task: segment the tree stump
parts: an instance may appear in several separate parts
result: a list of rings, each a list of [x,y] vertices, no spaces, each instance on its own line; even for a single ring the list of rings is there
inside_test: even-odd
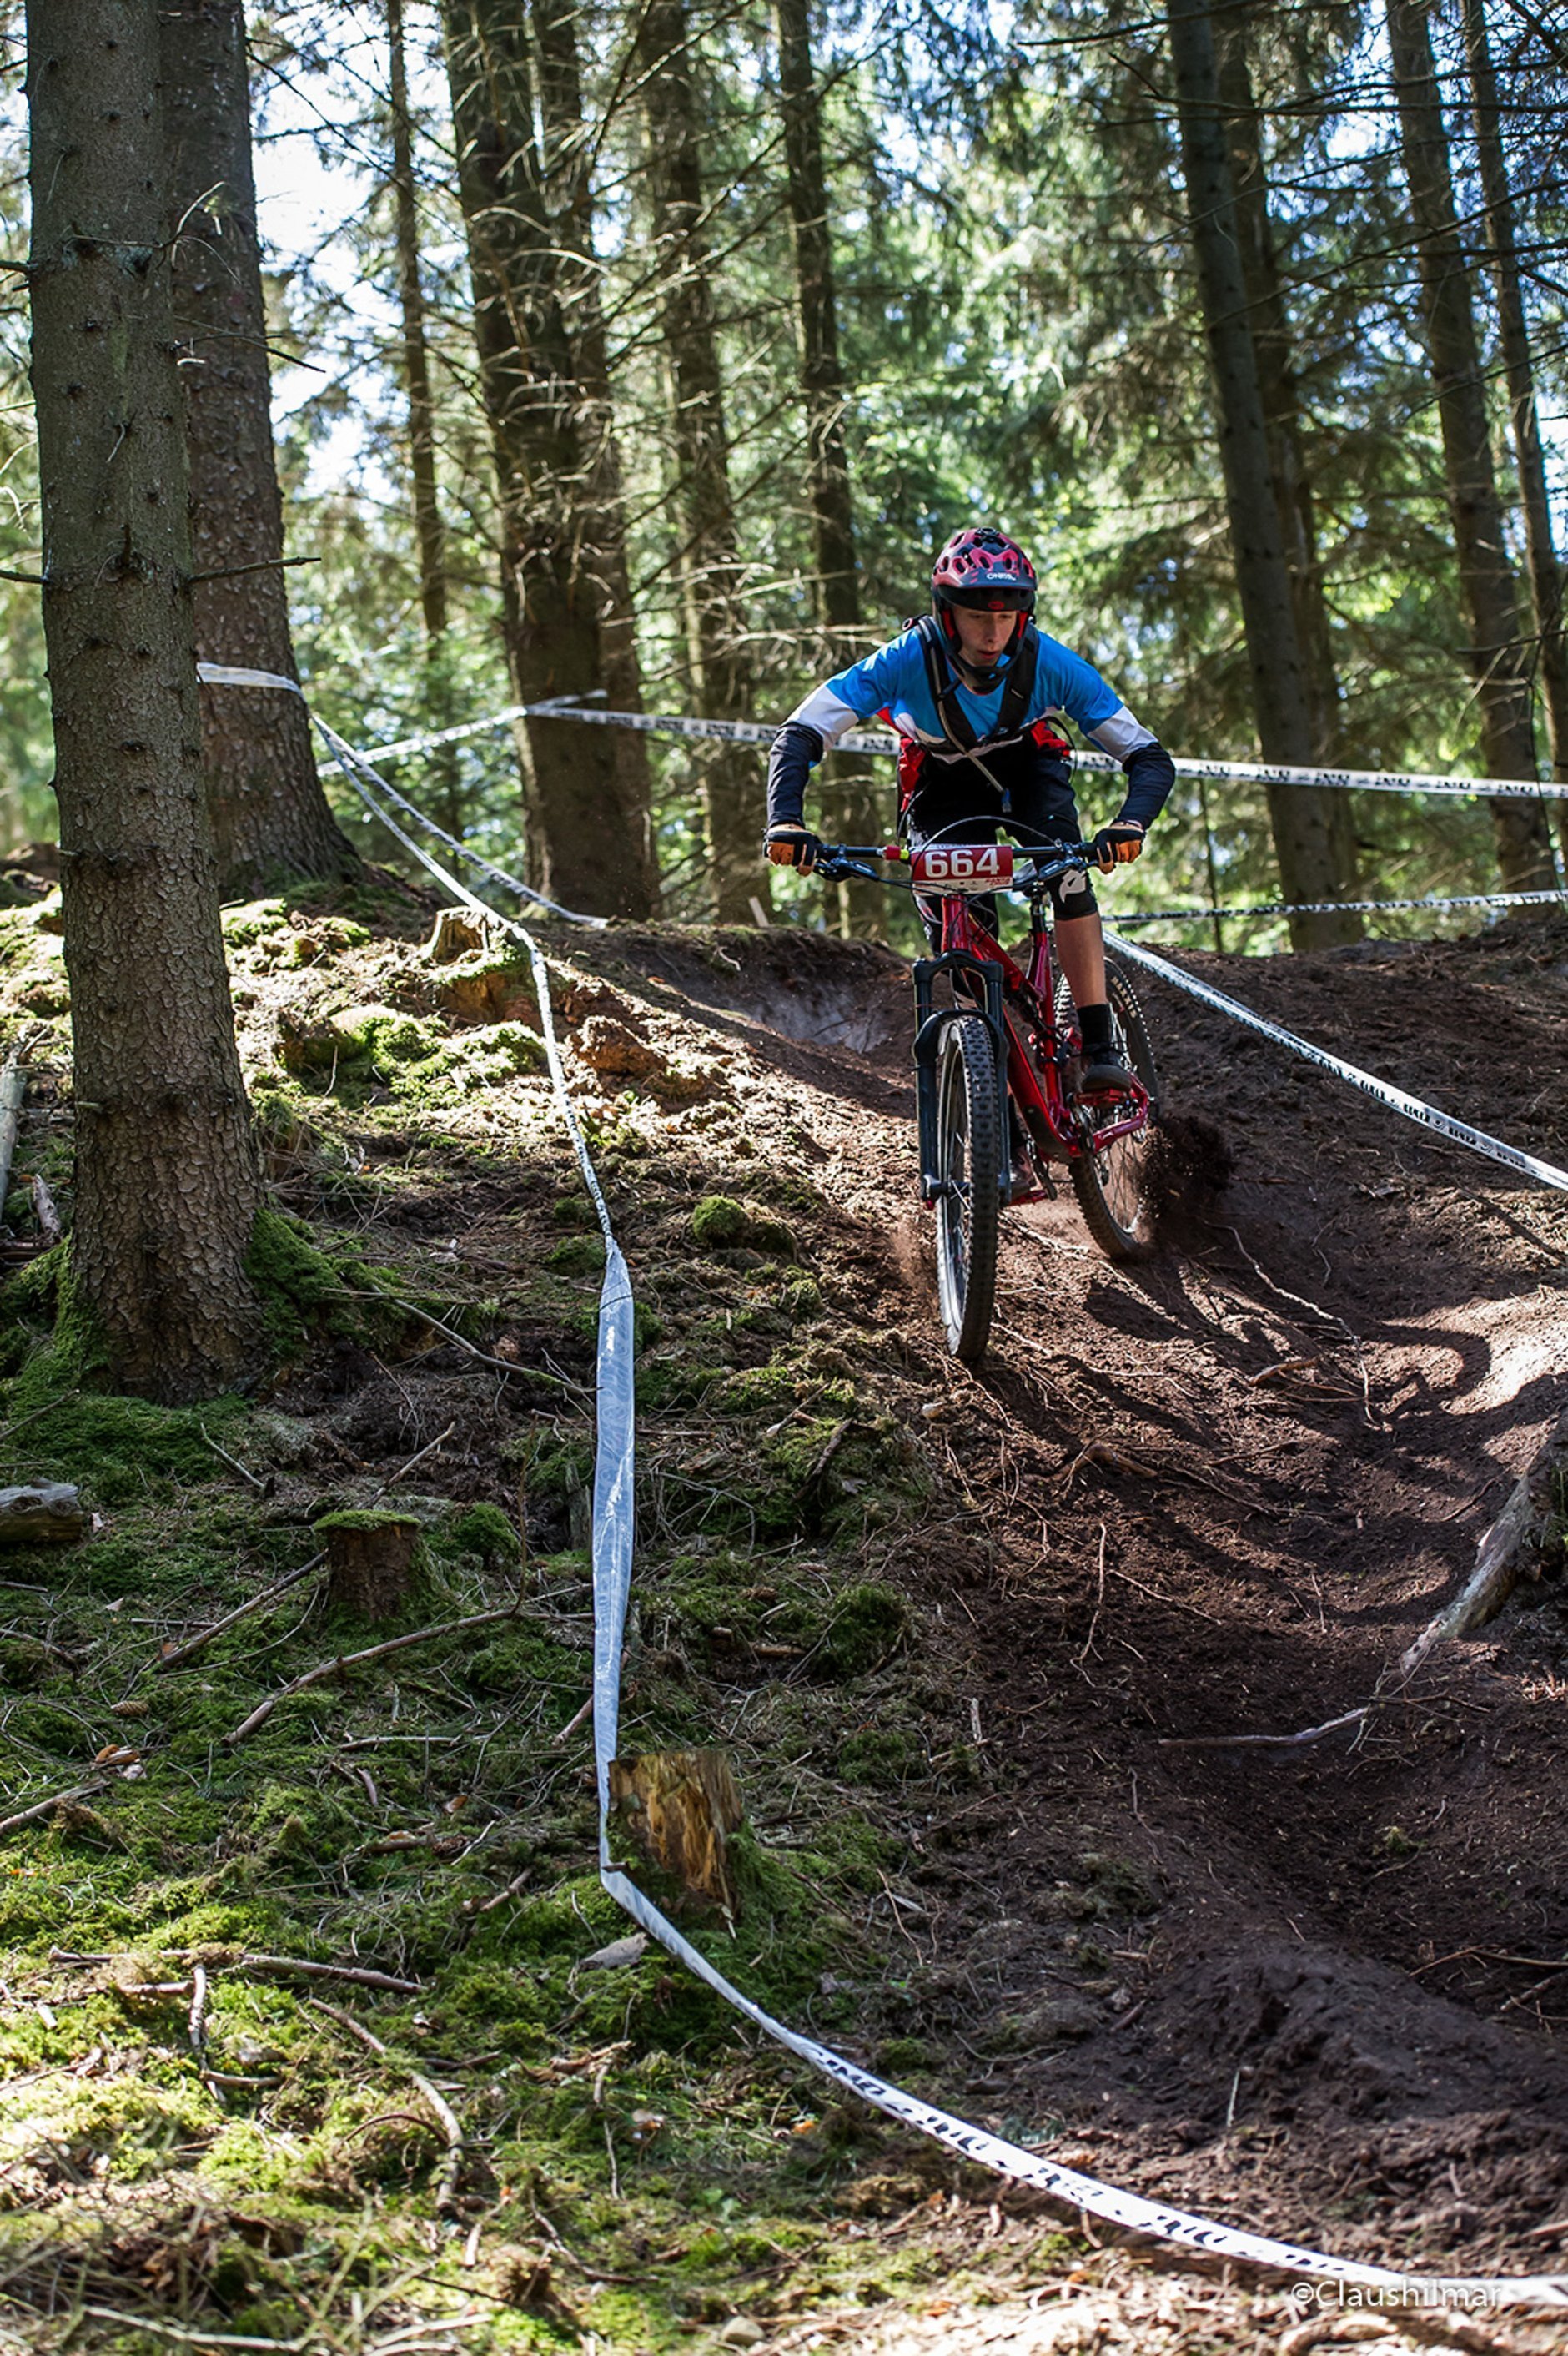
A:
[[[88,1515],[80,1504],[77,1487],[69,1484],[46,1483],[0,1488],[0,1544],[74,1543],[82,1537],[88,1526]]]
[[[737,1783],[725,1753],[716,1749],[648,1753],[610,1763],[611,1803],[647,1856],[677,1880],[686,1895],[715,1906],[732,1921],[736,1901],[728,1858],[728,1837],[741,1826],[744,1811]]]
[[[410,1515],[369,1510],[349,1510],[325,1516],[314,1526],[326,1550],[328,1564],[328,1600],[331,1607],[357,1619],[377,1622],[395,1617],[410,1599],[421,1524]]]

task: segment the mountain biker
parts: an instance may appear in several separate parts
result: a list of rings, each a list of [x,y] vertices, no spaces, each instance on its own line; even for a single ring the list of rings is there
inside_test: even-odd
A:
[[[1126,781],[1121,811],[1087,846],[1102,873],[1136,859],[1175,781],[1171,757],[1088,662],[1035,627],[1037,572],[1022,550],[997,529],[962,530],[942,549],[932,573],[933,613],[808,694],[779,732],[770,759],[765,851],[771,862],[811,870],[822,844],[804,825],[804,796],[809,771],[848,729],[876,715],[891,723],[900,737],[898,775],[901,830],[913,849],[965,820],[964,839],[996,841],[998,823],[1040,838],[1077,841],[1079,822],[1070,773],[1071,745],[1051,722],[1061,712],[1121,764]],[[1098,1090],[1125,1085],[1130,1076],[1107,997],[1102,929],[1090,876],[1080,870],[1051,884],[1058,953],[1077,1012],[1086,1063],[1079,1086]],[[940,946],[940,916],[933,903],[916,901],[933,947]],[[996,901],[978,898],[975,914],[995,933]]]

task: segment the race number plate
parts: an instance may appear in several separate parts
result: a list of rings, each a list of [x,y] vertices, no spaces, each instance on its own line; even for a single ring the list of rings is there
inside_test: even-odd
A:
[[[1011,845],[932,845],[916,851],[911,859],[911,878],[914,885],[931,887],[945,892],[983,893],[1009,886],[1013,874],[1014,852]]]

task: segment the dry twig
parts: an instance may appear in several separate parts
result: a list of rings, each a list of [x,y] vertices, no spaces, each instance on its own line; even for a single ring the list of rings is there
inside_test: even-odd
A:
[[[163,1651],[153,1665],[159,1672],[170,1670],[193,1658],[220,1633],[242,1618],[263,1608],[295,1586],[325,1560],[324,1550],[270,1587],[246,1601],[184,1644]]]
[[[107,1788],[107,1779],[101,1778],[65,1792],[54,1794],[0,1820],[0,1837],[5,1835],[47,1815],[58,1806],[86,1798]]]
[[[346,1655],[338,1655],[306,1672],[266,1697],[237,1728],[222,1738],[230,1747],[238,1744],[270,1717],[279,1703],[330,1677],[442,1635],[453,1633],[516,1616],[517,1605],[507,1606],[437,1623]]]
[[[447,2150],[436,2180],[434,2204],[438,2214],[452,2208],[463,2152],[464,2138],[460,2122],[442,2094],[426,2076],[393,2056],[386,2045],[345,2011],[318,1998],[306,1997],[304,2002],[336,2020],[379,2057],[400,2069],[426,2099],[436,2117],[446,2139]]]

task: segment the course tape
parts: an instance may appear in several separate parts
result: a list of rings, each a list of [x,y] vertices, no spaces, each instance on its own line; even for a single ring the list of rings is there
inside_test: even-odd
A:
[[[1494,2278],[1419,2276],[1368,2266],[1211,2221],[1107,2185],[1025,2149],[924,2102],[773,2019],[726,1978],[681,1933],[613,1860],[610,1837],[610,1766],[618,1751],[621,1668],[635,1544],[635,1318],[629,1275],[567,1082],[553,1020],[547,959],[526,926],[487,906],[411,840],[379,804],[368,779],[385,785],[364,757],[319,719],[316,723],[363,799],[408,851],[463,904],[507,927],[528,947],[533,965],[543,1039],[554,1092],[605,1240],[607,1264],[600,1298],[592,1559],[594,1602],[592,1719],[599,1813],[600,1879],[607,1893],[673,1956],[762,2032],[826,2077],[976,2164],[1126,2229],[1211,2256],[1381,2290],[1386,2306],[1544,2307],[1568,2310],[1568,2276]]]
[[[1178,776],[1318,788],[1507,798],[1568,798],[1568,782],[1551,783],[1517,779],[1488,779],[1426,773],[1381,773],[1173,757]],[[562,698],[507,711],[506,721],[519,716],[559,718],[687,737],[771,744],[778,734],[778,725],[605,710]],[[891,755],[900,750],[900,737],[887,733],[852,732],[837,740],[836,750]],[[1120,773],[1122,765],[1115,756],[1100,752],[1079,751],[1074,765],[1087,770]]]
[[[440,827],[379,774],[365,756],[348,744],[313,711],[310,716],[325,741],[336,750],[336,757],[324,767],[324,773],[346,775],[356,785],[363,773],[385,796],[455,853],[506,889],[571,922],[602,928],[609,920],[569,910],[506,872]],[[282,689],[304,698],[300,683],[280,674],[235,667],[197,663],[197,679],[202,684]],[[442,870],[432,865],[379,809],[376,814],[414,856],[449,884],[453,881]],[[495,724],[487,721],[466,729],[448,731],[426,742],[438,742]],[[379,747],[383,758],[399,746]],[[361,792],[368,806],[374,808],[369,797]],[[484,909],[484,903],[473,902],[475,907]]]
[[[1175,773],[1182,776],[1310,787],[1488,798],[1568,798],[1568,782],[1485,778],[1434,773],[1367,772],[1174,757]],[[567,697],[505,707],[486,719],[397,740],[376,748],[382,759],[405,756],[500,729],[524,718],[559,718],[688,738],[772,745],[778,734],[778,724],[608,710]],[[301,693],[296,682],[280,675],[198,663],[198,676],[208,683],[279,687]],[[884,755],[897,755],[901,739],[887,732],[850,732],[837,740],[835,750]],[[1119,772],[1122,765],[1113,755],[1082,749],[1074,755],[1074,766],[1091,771]],[[1315,904],[1351,907],[1360,904]]]
[[[1556,905],[1568,899],[1568,890],[1550,890],[1396,899],[1299,904],[1258,904],[1248,906],[1185,908],[1118,915],[1117,924],[1122,930],[1159,923],[1227,920],[1320,913],[1439,910],[1476,907]]]
[[[1453,1117],[1260,1015],[1237,1000],[1187,973],[1148,949],[1107,930],[1107,943],[1167,982],[1303,1058],[1317,1065],[1412,1121],[1551,1187],[1568,1192],[1568,1173]]]

